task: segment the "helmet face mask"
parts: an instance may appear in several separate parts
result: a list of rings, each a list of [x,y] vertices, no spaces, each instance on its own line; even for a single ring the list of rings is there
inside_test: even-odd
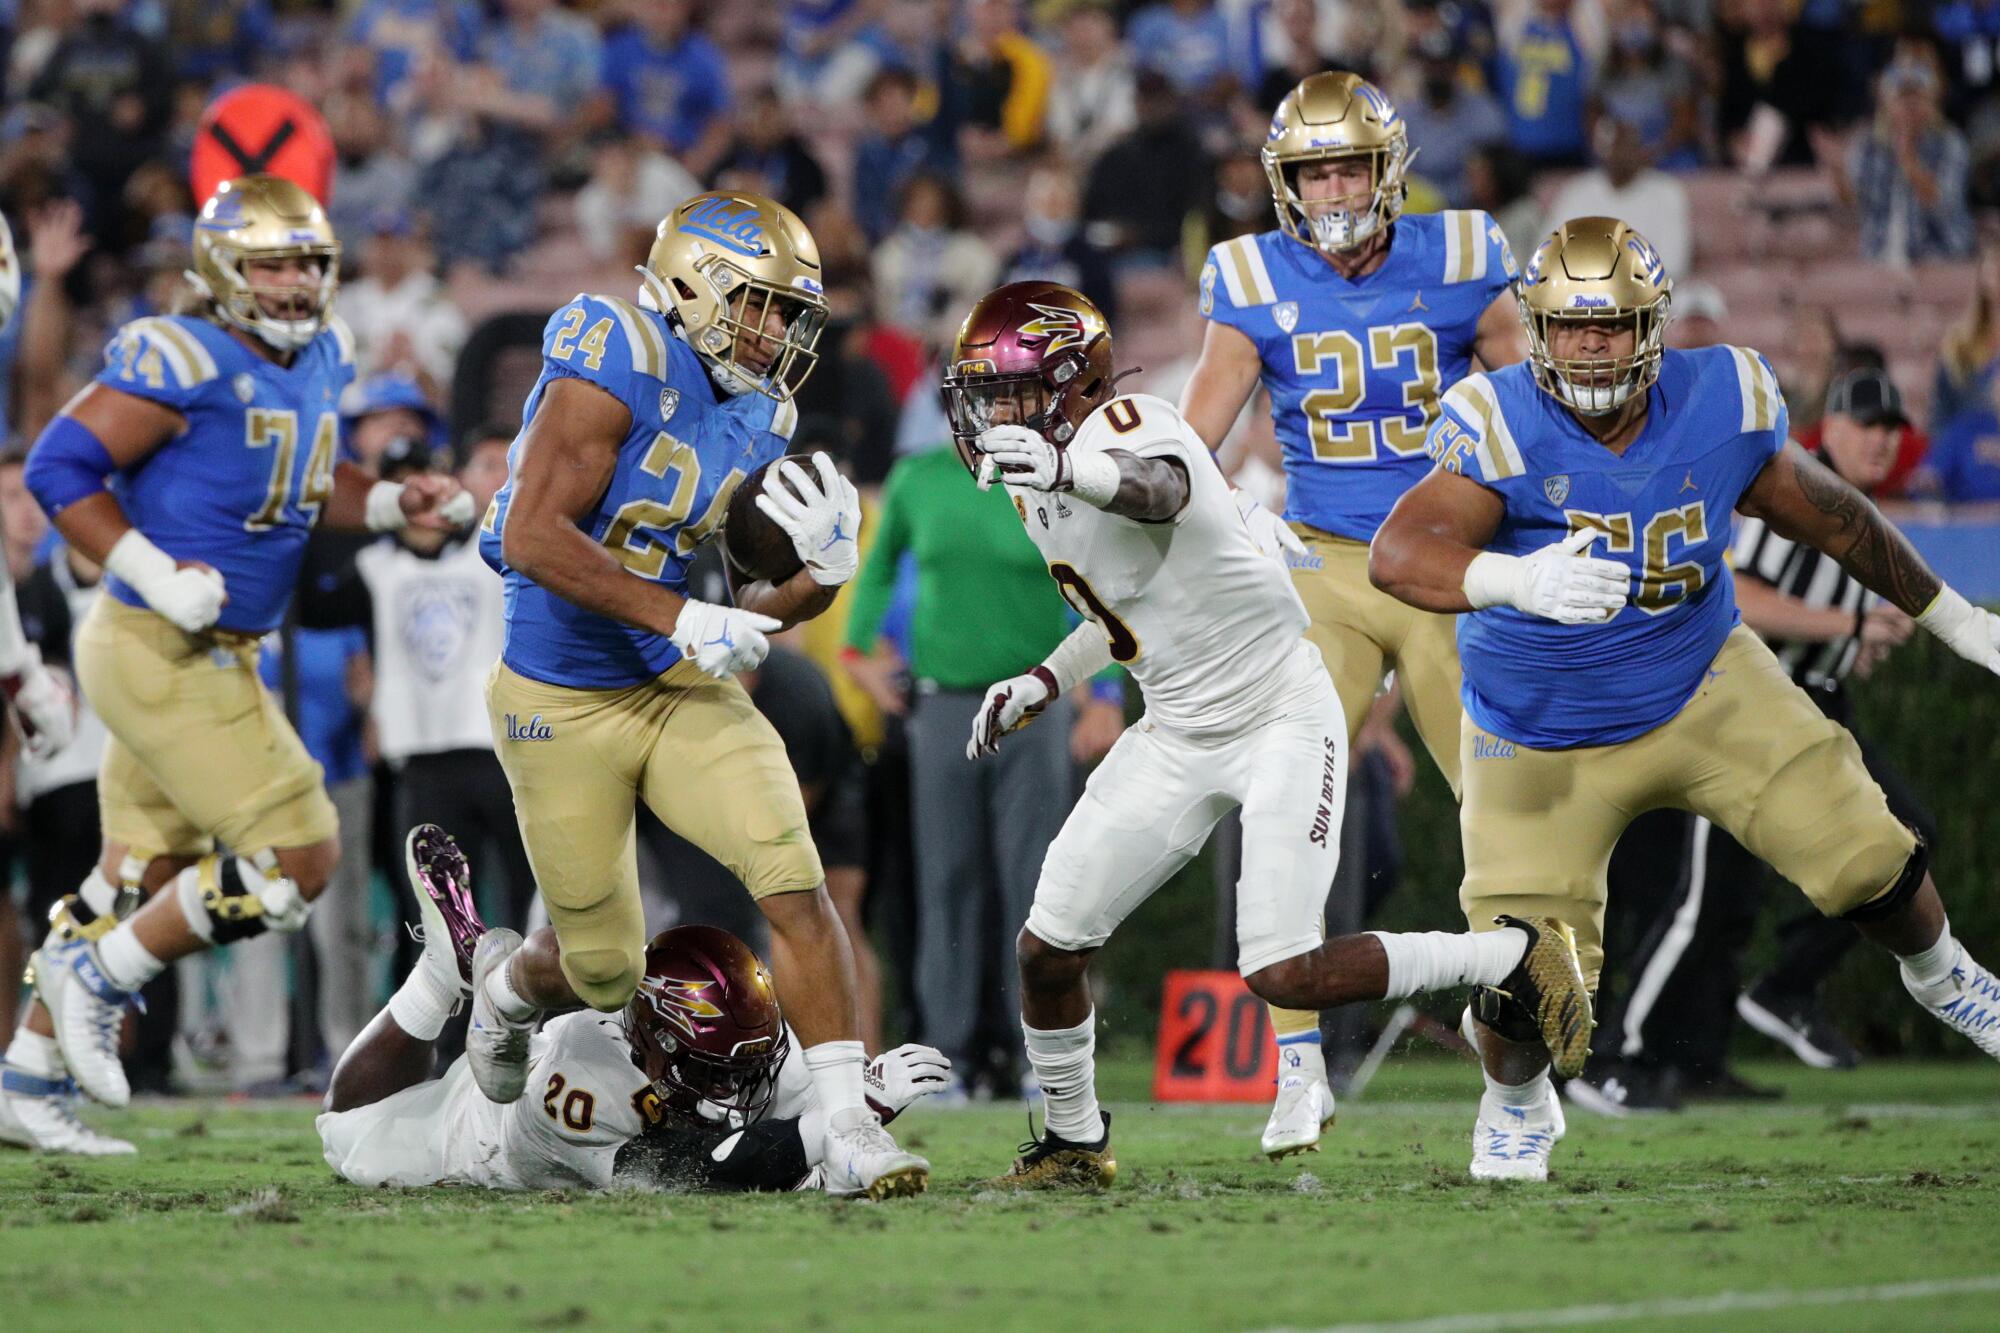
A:
[[[642,305],[669,316],[676,333],[701,357],[718,388],[732,396],[754,391],[780,401],[791,399],[811,372],[828,315],[816,246],[801,220],[777,202],[749,193],[709,192],[683,202],[660,223],[646,264],[640,267]],[[783,331],[766,328],[775,314]]]
[[[1408,146],[1406,127],[1386,97],[1371,84],[1351,73],[1327,72],[1304,79],[1280,104],[1260,155],[1282,232],[1324,253],[1340,253],[1359,248],[1400,216],[1407,192],[1404,176],[1415,154]],[[1324,196],[1308,198],[1299,176],[1310,163],[1358,161],[1365,163],[1371,180],[1362,203],[1344,192],[1337,207]]]
[[[1066,446],[1088,415],[1112,396],[1112,343],[1108,327],[1096,306],[1075,290],[1047,281],[1027,281],[1000,287],[976,303],[961,327],[950,356],[940,394],[960,459],[976,476],[978,469],[977,437],[993,425],[1018,423],[1058,446]]]
[[[186,276],[212,304],[219,319],[282,352],[295,351],[311,343],[326,325],[338,288],[340,247],[322,210],[309,194],[290,181],[268,176],[249,176],[224,183],[205,205],[195,227],[193,270]],[[272,284],[256,269],[296,259],[307,277],[302,283]]]
[[[1615,218],[1583,218],[1566,222],[1540,244],[1522,277],[1515,296],[1528,333],[1530,366],[1538,385],[1581,416],[1606,417],[1647,392],[1659,374],[1671,308],[1671,283],[1655,250],[1637,231]],[[1607,334],[1595,347],[1588,346],[1590,328]]]

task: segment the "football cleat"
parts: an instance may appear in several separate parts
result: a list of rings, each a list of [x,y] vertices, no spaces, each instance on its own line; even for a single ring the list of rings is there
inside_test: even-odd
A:
[[[460,990],[469,989],[473,978],[473,959],[479,939],[486,931],[472,893],[470,865],[453,838],[436,824],[421,824],[410,830],[405,843],[407,877],[417,901],[421,923],[417,937],[441,976],[456,977]]]
[[[1277,1096],[1261,1140],[1262,1151],[1273,1161],[1302,1152],[1317,1152],[1321,1136],[1335,1121],[1335,1098],[1326,1080],[1303,1074],[1287,1074],[1279,1080]]]
[[[1489,1094],[1482,1097],[1473,1133],[1473,1155],[1469,1170],[1472,1179],[1546,1181],[1552,1147],[1566,1134],[1566,1125],[1558,1097],[1550,1090],[1540,1105],[1527,1108],[1503,1106]]]
[[[984,1181],[982,1187],[1007,1190],[1078,1189],[1105,1189],[1114,1182],[1118,1166],[1109,1149],[1110,1113],[1103,1113],[1104,1134],[1093,1144],[1074,1143],[1046,1130],[1040,1138],[1032,1138],[1020,1145],[1020,1153],[1009,1174]]]
[[[33,955],[37,994],[49,1012],[63,1061],[82,1091],[106,1106],[120,1109],[130,1103],[130,1086],[121,1064],[118,1047],[125,1011],[133,996],[112,984],[103,972],[93,944],[82,940],[46,944]]]
[[[497,968],[505,966],[524,941],[515,930],[500,928],[487,931],[478,938],[472,963],[471,982],[473,1000],[466,1040],[466,1053],[476,1084],[490,1101],[506,1105],[518,1100],[525,1088],[533,1021],[515,1023],[502,1016],[487,994],[487,980]]]
[[[900,1149],[873,1111],[863,1108],[852,1108],[829,1118],[823,1143],[823,1185],[828,1194],[847,1197],[864,1196],[872,1201],[923,1194],[928,1186],[930,1165],[924,1158]]]
[[[1987,1055],[2000,1060],[2000,978],[1976,962],[1961,944],[1958,959],[1945,986],[1934,988],[1928,996],[1915,984],[1907,971],[1899,968],[1905,987],[1915,999],[1942,1023],[1965,1036]]]
[[[1647,1113],[1680,1111],[1682,1107],[1671,1078],[1663,1071],[1615,1060],[1602,1068],[1596,1067],[1563,1084],[1562,1094],[1571,1104],[1587,1112],[1614,1118]]]
[[[1580,1075],[1589,1054],[1589,1041],[1595,1024],[1590,993],[1582,976],[1573,933],[1567,925],[1549,917],[1516,917],[1503,915],[1495,919],[1499,924],[1520,929],[1528,934],[1528,944],[1519,966],[1492,990],[1507,998],[1533,1019],[1549,1052],[1556,1073],[1566,1078]]]
[[[0,1064],[0,1142],[36,1151],[87,1156],[131,1155],[137,1151],[131,1142],[99,1134],[82,1123],[74,1110],[75,1084],[70,1078],[46,1079]]]
[[[1859,1054],[1821,1009],[1813,996],[1796,997],[1783,995],[1759,983],[1737,996],[1736,1012],[1749,1027],[1787,1047],[1800,1061],[1816,1069],[1852,1069],[1860,1063]]]

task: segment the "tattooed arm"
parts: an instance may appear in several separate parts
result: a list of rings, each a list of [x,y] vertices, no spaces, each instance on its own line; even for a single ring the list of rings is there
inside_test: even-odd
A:
[[[1737,508],[1747,516],[1762,518],[1778,534],[1824,551],[1866,587],[1910,615],[1919,616],[1937,599],[1943,583],[1903,534],[1890,524],[1864,495],[1799,446],[1790,443],[1767,464],[1742,497]]]
[[[1795,444],[1788,444],[1760,473],[1738,503],[1739,512],[1764,519],[1775,532],[1827,552],[1860,582],[1906,613],[1966,659],[2000,675],[2000,616],[1973,606],[1940,579],[1900,532],[1887,522],[1867,498]]]
[[[1161,523],[1174,519],[1185,506],[1191,493],[1190,481],[1185,464],[1173,456],[1143,457],[1121,450],[1106,450],[1106,456],[1114,462],[1118,471],[1117,487],[1109,502],[1101,506],[1106,512],[1148,523]]]

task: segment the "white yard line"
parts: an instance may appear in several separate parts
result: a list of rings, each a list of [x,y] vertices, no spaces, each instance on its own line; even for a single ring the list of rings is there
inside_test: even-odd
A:
[[[1310,1333],[1487,1333],[1599,1324],[1638,1319],[1671,1319],[1809,1307],[1832,1307],[2000,1292],[2000,1274],[1869,1286],[1769,1290],[1758,1292],[1725,1292],[1703,1297],[1672,1298],[1626,1303],[1605,1303],[1522,1312],[1479,1312],[1403,1321],[1337,1324]],[[1268,1333],[1307,1333],[1294,1328],[1268,1330]]]

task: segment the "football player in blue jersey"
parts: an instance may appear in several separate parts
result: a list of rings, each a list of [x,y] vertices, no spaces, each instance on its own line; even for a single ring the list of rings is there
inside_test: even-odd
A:
[[[1685,808],[1710,819],[1804,890],[1821,912],[1841,916],[1898,957],[1905,989],[1938,1019],[2000,1059],[2000,981],[1954,940],[1920,840],[1892,815],[1850,734],[1825,717],[1739,617],[1726,558],[1735,511],[1824,552],[1967,659],[2000,674],[2000,620],[1951,591],[1860,493],[1793,443],[1778,380],[1760,354],[1734,346],[1664,351],[1671,287],[1655,250],[1623,221],[1592,217],[1565,222],[1538,247],[1519,294],[1531,362],[1467,378],[1447,393],[1428,441],[1437,468],[1400,501],[1374,540],[1369,573],[1381,589],[1428,611],[1457,615],[1464,684],[1462,833],[1466,867],[1460,898],[1474,929],[1490,928],[1495,914],[1545,913],[1571,925],[1592,982],[1599,971],[1608,856],[1628,821],[1651,808]],[[1512,1003],[1486,992],[1473,1007],[1487,1081],[1474,1133],[1474,1177],[1543,1179],[1563,1121],[1547,1077],[1548,1055]]]
[[[1516,270],[1504,236],[1488,215],[1474,210],[1403,216],[1406,168],[1414,156],[1402,118],[1380,90],[1352,73],[1326,72],[1305,78],[1280,103],[1261,154],[1280,226],[1214,246],[1200,277],[1200,309],[1208,324],[1200,359],[1182,395],[1181,412],[1211,448],[1219,448],[1261,380],[1268,395],[1287,480],[1286,526],[1239,491],[1238,506],[1267,551],[1284,546],[1318,646],[1342,700],[1351,746],[1388,671],[1394,672],[1416,729],[1456,795],[1459,669],[1450,617],[1423,614],[1375,590],[1366,578],[1367,545],[1395,501],[1430,470],[1423,443],[1441,392],[1466,374],[1474,357],[1488,370],[1520,359],[1520,329],[1508,292]],[[1281,1060],[1278,1093],[1261,1145],[1274,1158],[1314,1148],[1334,1110],[1314,1013],[1272,1009]]]
[[[547,324],[542,373],[527,400],[506,483],[489,509],[481,545],[505,578],[506,644],[487,686],[495,744],[513,791],[522,835],[552,925],[524,941],[512,931],[492,930],[479,943],[467,1054],[478,1085],[496,1103],[519,1098],[527,1070],[529,1030],[539,1013],[583,1004],[608,1013],[625,1007],[644,973],[646,939],[635,855],[635,800],[730,869],[758,901],[771,926],[777,978],[827,1116],[827,1189],[876,1197],[922,1191],[929,1166],[897,1148],[866,1103],[851,945],[827,895],[796,778],[778,736],[733,677],[764,659],[768,633],[822,613],[858,566],[859,497],[826,456],[778,466],[791,488],[765,486],[756,504],[790,536],[803,567],[782,581],[755,580],[731,564],[732,608],[690,598],[685,573],[695,550],[718,532],[738,485],[784,451],[826,313],[816,246],[791,211],[759,195],[717,191],[687,200],[662,221],[644,267],[639,301],[580,295]]]
[[[252,175],[222,184],[196,222],[191,313],[139,319],[123,327],[107,346],[105,367],[44,431],[31,452],[25,480],[68,544],[106,569],[105,589],[76,635],[77,678],[110,732],[98,784],[104,843],[100,864],[57,913],[50,937],[33,959],[37,997],[9,1048],[0,1086],[15,1117],[67,1151],[120,1152],[131,1146],[82,1131],[67,1108],[72,1084],[107,1106],[123,1106],[131,1095],[116,1045],[129,998],[177,957],[273,930],[298,931],[338,859],[335,816],[315,762],[256,674],[257,642],[281,623],[312,524],[383,530],[414,522],[446,527],[473,517],[455,482],[437,476],[386,484],[338,458],[338,394],[353,377],[352,337],[332,314],[339,248],[321,207],[294,183]],[[151,901],[120,921],[143,892]]]

